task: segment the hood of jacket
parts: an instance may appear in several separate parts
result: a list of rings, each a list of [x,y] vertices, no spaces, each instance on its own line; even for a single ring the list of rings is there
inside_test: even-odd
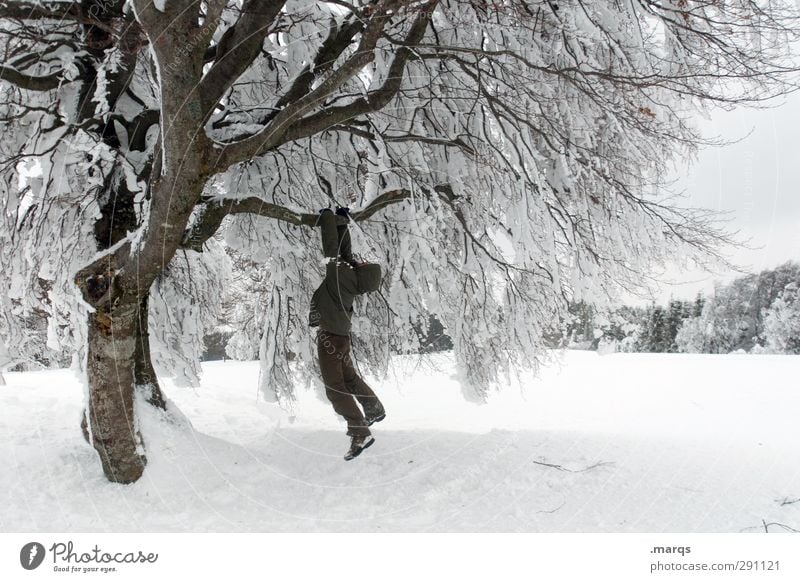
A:
[[[359,266],[354,269],[357,281],[357,289],[359,294],[369,293],[375,291],[379,288],[382,274],[380,265],[376,264],[368,263]]]

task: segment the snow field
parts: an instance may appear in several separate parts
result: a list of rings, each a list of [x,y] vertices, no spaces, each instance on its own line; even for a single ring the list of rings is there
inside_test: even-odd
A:
[[[0,388],[1,531],[366,531],[727,532],[751,531],[800,529],[800,430],[796,421],[799,399],[800,356],[621,354],[602,356],[589,352],[566,352],[562,363],[545,368],[538,379],[528,378],[492,395],[485,406],[463,400],[448,355],[435,356],[432,367],[411,357],[396,357],[392,375],[384,381],[368,379],[386,404],[388,419],[372,427],[377,443],[351,463],[341,460],[348,444],[344,425],[313,391],[302,392],[291,414],[256,399],[257,362],[206,362],[200,388],[180,388],[165,380],[164,389],[174,405],[167,416],[139,403],[141,428],[147,443],[148,467],[140,482],[126,486],[106,482],[94,451],[84,442],[78,427],[84,394],[73,373],[65,370],[6,374],[8,385]]]

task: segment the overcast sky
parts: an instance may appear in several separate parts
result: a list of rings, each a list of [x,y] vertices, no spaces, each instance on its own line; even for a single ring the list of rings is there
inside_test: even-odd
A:
[[[684,204],[730,212],[728,228],[739,231],[742,237],[751,239],[749,244],[757,249],[730,249],[728,255],[731,260],[756,272],[773,267],[792,259],[800,262],[800,94],[782,100],[779,106],[766,110],[738,109],[732,112],[719,111],[708,121],[702,120],[701,125],[706,135],[713,134],[729,140],[742,138],[740,142],[722,147],[704,149],[695,163],[686,169],[682,181],[688,195]],[[729,281],[737,273],[723,272],[709,275],[702,272],[675,272],[668,273],[676,284],[662,284],[656,301],[665,301],[671,295],[681,298],[693,297],[699,291],[712,292],[714,281]]]

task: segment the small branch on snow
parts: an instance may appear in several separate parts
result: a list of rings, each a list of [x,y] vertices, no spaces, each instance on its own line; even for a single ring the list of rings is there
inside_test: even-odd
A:
[[[538,513],[552,514],[558,511],[563,508],[566,503],[565,499],[559,506],[554,508],[555,509],[547,510],[539,510],[535,513],[540,514]]]
[[[782,528],[783,530],[795,533],[800,533],[800,530],[794,528],[785,524],[780,523],[776,522],[766,522],[766,520],[762,519],[762,524],[758,526],[751,526],[738,530],[742,533],[759,529],[763,529],[765,533],[769,533],[769,527],[776,526]]]
[[[775,522],[770,522],[772,523],[765,523],[765,527],[772,526],[777,526],[784,529],[784,530],[795,533],[800,533],[800,530],[794,528],[784,524]]]
[[[533,461],[533,463],[544,466],[554,468],[561,471],[576,473],[585,472],[602,466],[613,465],[613,462],[607,462],[601,461],[594,464],[581,469],[572,469],[564,467],[561,465],[542,462],[537,461]]]

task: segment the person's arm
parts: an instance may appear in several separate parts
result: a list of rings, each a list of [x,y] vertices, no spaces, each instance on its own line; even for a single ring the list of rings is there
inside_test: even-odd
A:
[[[337,218],[332,211],[326,210],[321,213],[319,221],[324,255],[327,259],[325,283],[329,293],[337,303],[342,303],[343,299],[342,295],[349,296],[351,303],[354,292],[353,284],[348,276],[340,276],[340,270],[350,269],[349,265],[346,265],[338,260],[340,248],[339,234],[337,228]]]
[[[338,255],[338,243],[337,220],[335,214],[328,209],[324,209],[320,215],[319,222],[321,229],[321,233],[323,253],[325,257],[331,258],[335,259]]]
[[[353,258],[352,254],[351,241],[349,230],[349,221],[350,219],[349,208],[345,207],[337,207],[335,215],[344,217],[348,223],[343,224],[339,224],[337,218],[338,252],[340,258],[347,262],[351,262]]]
[[[341,243],[337,226],[337,218],[334,213],[326,209],[321,214],[319,219],[324,255],[328,259],[326,267],[325,285],[329,293],[336,303],[348,309],[357,291],[356,279],[351,266],[345,261],[338,260],[341,249]],[[349,247],[349,234],[347,242]]]

